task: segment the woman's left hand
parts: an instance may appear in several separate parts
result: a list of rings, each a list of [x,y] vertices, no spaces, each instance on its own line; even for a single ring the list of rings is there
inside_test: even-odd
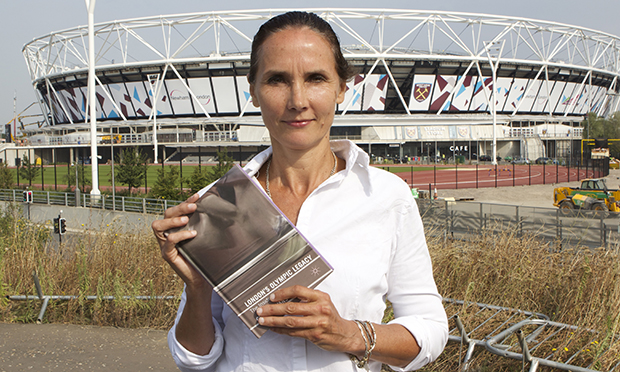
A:
[[[333,304],[329,295],[323,292],[300,286],[294,286],[282,289],[273,293],[270,298],[272,304],[263,306],[257,310],[260,324],[269,328],[274,332],[291,336],[305,338],[325,350],[346,352],[356,354],[363,353],[364,347],[357,325],[352,321],[346,320],[341,317]],[[298,301],[279,302],[298,298]]]

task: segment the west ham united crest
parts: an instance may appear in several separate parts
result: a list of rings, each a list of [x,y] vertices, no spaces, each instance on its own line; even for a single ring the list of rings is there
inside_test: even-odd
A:
[[[422,102],[427,99],[430,93],[432,85],[431,83],[416,83],[414,87],[414,97],[416,101],[421,102]]]

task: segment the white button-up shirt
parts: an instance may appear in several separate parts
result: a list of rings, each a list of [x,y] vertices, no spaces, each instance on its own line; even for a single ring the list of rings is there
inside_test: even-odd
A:
[[[346,161],[346,169],[329,178],[311,193],[302,205],[298,216],[297,227],[327,261],[333,266],[334,270],[316,289],[327,293],[341,316],[346,319],[357,319],[380,323],[384,312],[386,299],[392,302],[395,318],[390,322],[402,325],[412,333],[421,348],[419,355],[405,368],[391,367],[398,371],[418,369],[436,358],[444,348],[448,335],[447,318],[433,278],[430,258],[418,209],[407,185],[397,176],[370,166],[367,154],[350,141],[332,141],[333,152]],[[183,293],[175,324],[169,332],[168,341],[174,360],[182,371],[357,371],[347,354],[323,350],[306,340],[268,332],[258,340],[217,295],[213,294],[212,309],[216,331],[216,340],[209,354],[204,356],[197,355],[187,350],[175,339],[175,328],[185,305],[185,293]],[[271,154],[270,147],[256,156],[245,168],[249,175],[255,175]],[[381,371],[381,362],[369,362],[370,371]]]

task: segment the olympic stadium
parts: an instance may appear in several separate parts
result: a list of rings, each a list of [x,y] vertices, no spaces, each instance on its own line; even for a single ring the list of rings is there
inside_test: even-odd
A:
[[[375,156],[420,159],[461,155],[471,160],[493,154],[494,142],[497,156],[547,157],[567,157],[578,152],[583,129],[581,124],[589,112],[606,117],[619,109],[620,39],[614,35],[577,26],[539,20],[482,14],[378,9],[307,9],[325,18],[339,35],[344,55],[356,69],[357,74],[348,84],[344,103],[338,106],[330,136],[334,139],[348,138]],[[271,143],[258,111],[251,103],[247,78],[252,37],[261,23],[287,9],[178,14],[100,23],[95,25],[96,58],[97,150],[104,161],[125,146],[140,146],[154,162],[196,160],[196,155],[211,156],[224,146],[237,161],[244,161]],[[37,124],[20,128],[26,139],[4,149],[4,157],[10,164],[25,151],[46,163],[71,161],[80,147],[88,155],[91,139],[88,118],[88,28],[84,26],[51,33],[32,40],[22,50],[44,120]],[[7,134],[15,133],[17,128],[6,126]]]

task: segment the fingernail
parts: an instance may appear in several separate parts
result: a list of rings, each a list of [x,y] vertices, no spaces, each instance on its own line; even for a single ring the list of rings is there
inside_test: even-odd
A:
[[[275,301],[275,295],[273,294],[272,293],[269,297],[271,302]]]
[[[183,223],[187,223],[189,219],[187,216],[182,216],[181,218]]]
[[[258,320],[259,324],[262,324],[260,325],[264,324],[264,318],[260,317]]]
[[[258,308],[256,312],[258,316],[262,315],[263,311],[262,308]]]

